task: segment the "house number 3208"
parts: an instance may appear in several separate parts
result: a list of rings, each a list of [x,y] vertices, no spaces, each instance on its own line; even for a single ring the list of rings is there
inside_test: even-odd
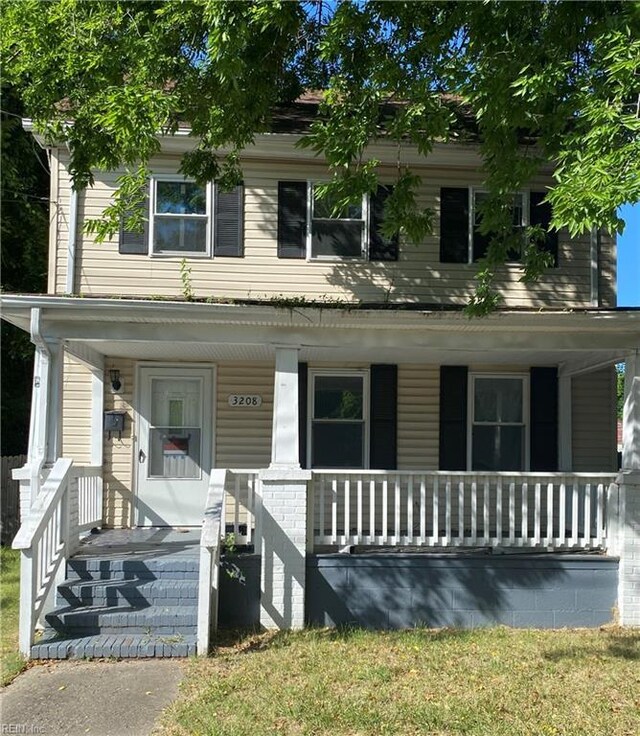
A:
[[[243,395],[233,394],[228,396],[228,402],[231,407],[259,407],[262,402],[262,397],[259,395]]]

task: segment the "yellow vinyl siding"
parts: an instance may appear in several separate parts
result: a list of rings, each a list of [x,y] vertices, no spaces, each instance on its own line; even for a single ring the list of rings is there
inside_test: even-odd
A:
[[[274,365],[270,363],[220,363],[217,368],[217,387],[215,433],[216,468],[263,468],[269,465],[271,457],[271,442],[273,407]],[[260,407],[230,407],[227,397],[232,394],[242,394],[261,395],[262,403]]]
[[[437,470],[439,461],[439,366],[398,365],[398,401],[397,416],[398,470]]]
[[[104,443],[103,477],[104,481],[104,517],[107,527],[129,527],[133,522],[133,503],[134,443],[135,428],[134,424],[133,401],[135,374],[135,366],[134,361],[119,358],[105,360],[105,376],[109,376],[109,369],[118,369],[123,386],[119,394],[113,394],[110,389],[109,381],[105,379],[104,410],[121,410],[126,412],[124,428],[121,439],[114,435],[109,439],[105,434]]]
[[[73,460],[75,464],[87,465],[91,463],[91,446],[92,374],[86,366],[76,359],[65,353],[63,372],[63,391],[62,456]]]
[[[191,286],[197,298],[259,299],[305,297],[312,300],[329,299],[370,302],[466,303],[474,287],[475,264],[439,264],[439,187],[481,184],[481,174],[470,165],[468,170],[422,167],[424,184],[418,204],[436,209],[434,233],[418,245],[402,242],[398,262],[308,262],[302,259],[278,259],[277,254],[277,186],[280,179],[321,179],[327,175],[325,167],[316,161],[280,162],[257,161],[247,158],[244,163],[245,201],[245,256],[241,258],[189,258]],[[117,238],[97,245],[93,237],[80,234],[87,218],[99,217],[109,202],[116,185],[117,173],[97,173],[94,186],[79,196],[79,239],[83,244],[77,251],[75,290],[87,295],[110,295],[181,298],[183,290],[180,274],[180,257],[156,257],[118,254]],[[497,278],[497,287],[504,293],[506,305],[535,306],[588,306],[590,298],[590,247],[588,234],[571,241],[565,232],[560,232],[559,268],[549,270],[536,285],[524,285],[519,280],[522,273],[517,266],[505,266]],[[68,200],[70,190],[65,159],[62,155],[60,166],[58,237],[56,276],[56,294],[64,291],[66,268]],[[610,303],[614,273],[612,264],[615,249],[608,245],[601,250],[603,302]],[[152,167],[157,174],[177,172],[178,157],[163,156],[155,160]],[[533,181],[532,188],[543,189],[547,179]],[[392,181],[392,169],[381,169],[381,176]]]
[[[616,440],[616,403],[615,370],[613,366],[604,369],[574,377],[572,381],[572,440],[573,472],[602,472],[615,471],[617,467]]]

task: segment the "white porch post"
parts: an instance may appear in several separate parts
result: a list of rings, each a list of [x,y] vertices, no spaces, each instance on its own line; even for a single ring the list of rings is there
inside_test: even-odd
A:
[[[261,553],[261,624],[266,628],[301,628],[304,624],[304,610],[307,522],[307,485],[311,475],[309,471],[301,470],[299,463],[298,411],[298,348],[276,347],[271,465],[260,472],[261,516],[259,546]]]
[[[621,624],[626,625],[640,626],[640,354],[636,352],[625,359],[625,398],[623,412],[623,433],[622,466],[617,481],[620,489],[619,534],[618,545],[620,563],[618,601]]]
[[[90,370],[92,375],[91,380],[92,401],[91,410],[91,465],[103,466],[103,424],[104,402],[104,365],[102,360],[102,364],[98,366],[90,366]]]
[[[34,502],[40,490],[42,469],[46,465],[52,466],[60,455],[62,440],[62,397],[63,375],[63,346],[60,340],[47,340],[40,334],[40,309],[32,309],[31,332],[32,340],[36,346],[32,392],[28,457],[31,478],[28,503],[21,500],[21,508],[26,511]]]

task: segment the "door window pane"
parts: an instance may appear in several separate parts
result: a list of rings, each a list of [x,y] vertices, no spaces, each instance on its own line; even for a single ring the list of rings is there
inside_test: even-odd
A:
[[[151,419],[149,431],[149,478],[201,478],[202,391],[202,383],[200,379],[151,378]]]

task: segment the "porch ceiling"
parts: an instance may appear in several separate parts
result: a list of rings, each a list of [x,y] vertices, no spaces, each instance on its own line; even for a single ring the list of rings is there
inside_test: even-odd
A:
[[[1,297],[4,318],[28,331],[33,309],[39,310],[41,331],[44,338],[65,340],[74,351],[145,360],[235,361],[274,360],[276,346],[299,346],[301,360],[314,361],[474,364],[566,364],[584,369],[620,360],[640,349],[640,310],[585,310],[569,312],[523,310],[498,312],[482,319],[469,319],[460,311],[446,311],[289,307],[255,304],[214,304],[85,298],[8,296]]]

